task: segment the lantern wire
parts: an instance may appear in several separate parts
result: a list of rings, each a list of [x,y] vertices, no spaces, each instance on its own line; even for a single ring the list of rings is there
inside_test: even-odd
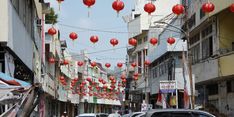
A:
[[[58,25],[70,28],[76,29],[80,30],[77,32],[83,32],[90,31],[97,32],[112,33],[117,34],[115,33],[122,34],[137,34],[140,32],[134,32],[120,31],[114,31],[99,29],[95,29],[87,28],[76,26],[75,26],[64,24],[59,23]],[[167,29],[165,28],[163,29],[175,32],[180,33],[179,31],[171,29]],[[154,32],[154,31],[148,33],[156,33],[157,31]],[[114,29],[112,28],[106,28],[109,29]],[[164,27],[160,27],[158,28],[162,28]],[[136,26],[137,28],[137,25]]]
[[[88,55],[93,54],[101,53],[110,51],[122,49],[125,49],[132,46],[125,46],[123,47],[115,48],[111,49],[107,49],[93,52],[86,53],[84,53]],[[70,57],[83,56],[83,54],[73,54],[75,55],[65,56],[66,57]]]

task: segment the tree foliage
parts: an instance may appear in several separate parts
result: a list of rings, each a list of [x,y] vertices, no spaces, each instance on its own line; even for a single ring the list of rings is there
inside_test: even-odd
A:
[[[57,22],[58,16],[55,12],[53,8],[50,8],[50,13],[45,15],[45,23],[48,24],[56,24],[58,21]]]

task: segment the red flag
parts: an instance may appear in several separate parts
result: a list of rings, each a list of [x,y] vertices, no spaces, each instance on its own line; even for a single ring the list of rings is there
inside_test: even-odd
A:
[[[156,104],[162,106],[162,95],[159,89],[158,93],[157,100]]]

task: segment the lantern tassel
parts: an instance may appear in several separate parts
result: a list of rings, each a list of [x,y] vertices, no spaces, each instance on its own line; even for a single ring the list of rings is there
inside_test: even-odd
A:
[[[90,7],[88,7],[88,17],[90,17]]]
[[[117,19],[119,16],[119,11],[117,11]]]

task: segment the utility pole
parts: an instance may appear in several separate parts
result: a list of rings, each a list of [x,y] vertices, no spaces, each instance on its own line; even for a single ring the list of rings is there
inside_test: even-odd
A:
[[[185,11],[185,17],[184,17],[185,19],[186,31],[183,30],[184,33],[185,31],[185,35],[187,42],[187,58],[188,62],[189,76],[190,83],[191,99],[191,109],[194,109],[195,101],[195,99],[193,87],[194,87],[193,85],[192,70],[192,66],[191,62],[192,64],[191,55],[190,47],[189,43],[190,45],[189,29],[189,25],[188,20],[189,22],[188,18],[189,20],[188,15],[188,4],[187,0],[186,0]]]

